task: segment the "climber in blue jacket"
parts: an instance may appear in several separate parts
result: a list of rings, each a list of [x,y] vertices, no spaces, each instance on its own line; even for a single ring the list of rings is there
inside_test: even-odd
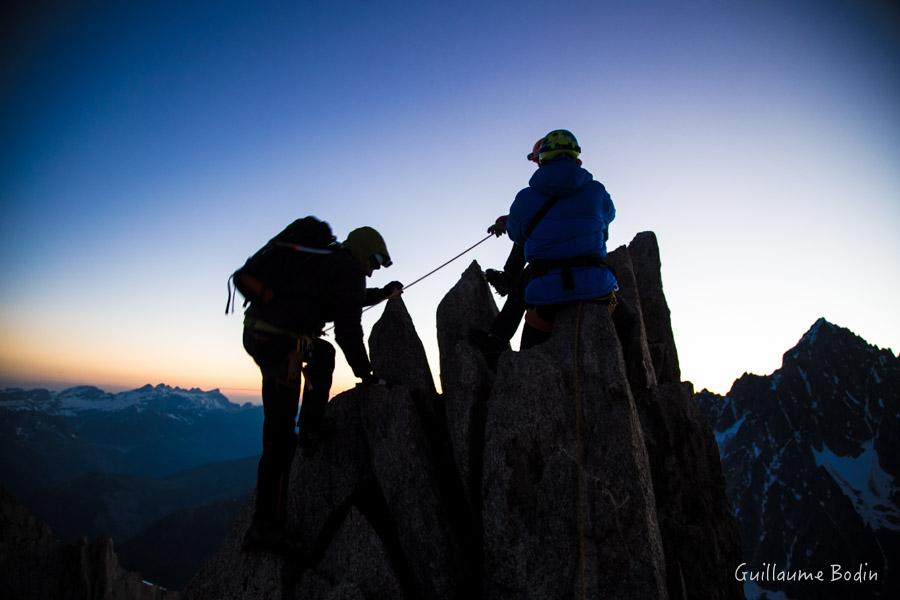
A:
[[[590,300],[615,306],[616,276],[605,262],[609,223],[615,218],[615,207],[604,186],[582,167],[579,157],[581,150],[574,135],[568,130],[554,130],[539,140],[527,158],[539,165],[529,182],[529,186],[518,193],[507,217],[502,217],[488,230],[497,235],[507,232],[515,245],[503,272],[487,271],[488,281],[500,289],[505,282],[510,296],[487,335],[478,342],[489,358],[509,343],[525,308],[529,306],[521,346],[524,350],[546,340],[552,327],[553,315],[558,305],[581,300]]]
[[[529,159],[538,162],[539,167],[529,181],[529,186],[518,193],[511,207],[507,224],[507,232],[513,241],[524,246],[525,259],[532,267],[533,271],[525,292],[525,301],[530,307],[605,297],[617,288],[616,277],[602,260],[607,254],[606,245],[609,223],[615,218],[615,207],[604,186],[582,167],[579,158],[580,149],[574,135],[565,130],[554,130],[543,138],[538,152],[529,154]],[[528,234],[532,222],[545,204],[555,200],[546,213]]]

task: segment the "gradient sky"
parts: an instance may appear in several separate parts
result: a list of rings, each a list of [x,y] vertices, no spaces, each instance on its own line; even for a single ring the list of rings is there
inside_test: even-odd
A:
[[[55,387],[87,382],[111,389],[154,383],[221,389],[236,400],[257,395],[259,373],[240,345],[241,316],[223,316],[227,275],[292,219],[311,213],[330,222],[339,237],[363,223],[383,232],[396,264],[371,282],[412,281],[483,236],[485,227],[505,211],[534,169],[524,158],[535,140],[553,128],[569,128],[579,137],[585,167],[608,187],[619,212],[610,229],[610,249],[629,242],[638,231],[655,230],[661,247],[663,273],[684,379],[723,393],[742,372],[770,373],[814,321],[822,316],[883,347],[900,348],[900,320],[897,316],[900,208],[900,18],[889,2],[449,2],[131,3],[132,7],[72,7],[53,12],[27,8],[4,18],[0,79],[0,384]],[[493,239],[404,295],[437,376],[434,309],[472,258],[485,267],[502,266],[510,241]],[[355,381],[341,357],[334,391]],[[367,330],[382,312],[378,308],[363,315]]]

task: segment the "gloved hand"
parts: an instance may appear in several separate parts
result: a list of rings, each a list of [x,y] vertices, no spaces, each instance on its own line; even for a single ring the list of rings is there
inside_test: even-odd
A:
[[[501,296],[505,296],[510,293],[511,284],[509,276],[506,272],[493,269],[487,269],[485,272],[485,278],[490,285],[494,287],[495,291]]]
[[[362,378],[361,384],[369,386],[387,386],[387,381],[371,372],[370,374]]]
[[[385,296],[385,299],[392,299],[400,297],[403,292],[403,284],[398,281],[392,281],[383,287],[382,290]]]
[[[486,233],[494,234],[497,238],[501,236],[507,232],[507,225],[508,215],[502,215],[496,219],[495,223],[488,228]]]

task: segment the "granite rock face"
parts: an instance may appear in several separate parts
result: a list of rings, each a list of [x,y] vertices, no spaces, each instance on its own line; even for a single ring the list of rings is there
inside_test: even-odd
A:
[[[486,598],[665,598],[665,564],[655,512],[655,502],[642,431],[627,381],[621,352],[607,307],[587,304],[580,308],[567,308],[557,316],[552,339],[528,351],[503,355],[487,412],[483,490]]]
[[[643,310],[633,263],[629,249],[623,246],[608,254],[607,261],[614,269],[620,285],[617,294],[619,301],[618,312],[627,311],[633,317],[617,327],[617,334],[623,351],[629,383],[635,395],[657,384],[656,372],[648,342]]]
[[[289,529],[302,549],[287,557],[241,553],[238,546],[250,520],[249,506],[220,552],[202,568],[184,592],[188,598],[638,598],[741,598],[732,576],[741,549],[734,520],[728,512],[716,443],[694,404],[691,385],[678,382],[677,358],[659,273],[659,252],[652,234],[643,234],[610,257],[620,275],[622,310],[614,321],[605,307],[589,304],[561,310],[551,340],[527,351],[502,353],[495,374],[468,338],[473,328],[487,329],[498,310],[478,264],[473,262],[438,306],[437,322],[442,394],[436,394],[422,344],[401,301],[390,301],[369,340],[373,365],[391,383],[391,387],[358,387],[335,397],[326,409],[336,431],[311,458],[297,454],[291,481]]]
[[[0,593],[5,598],[41,600],[51,598],[65,600],[106,600],[119,599],[152,600],[175,599],[180,595],[142,581],[140,576],[126,571],[120,567],[110,539],[101,537],[91,541],[83,540],[77,544],[65,544],[55,539],[48,526],[30,514],[18,501],[0,488]]]
[[[387,301],[382,317],[374,326],[370,336],[369,343],[374,371],[390,382],[403,382],[414,396],[425,398],[437,396],[432,374],[427,361],[425,350],[402,299],[398,298]]]
[[[657,380],[660,384],[680,381],[680,368],[671,325],[670,311],[663,291],[660,254],[655,234],[651,232],[643,232],[636,235],[628,247],[628,253],[632,261],[641,306],[648,344],[652,358]]]
[[[486,408],[495,377],[481,353],[469,342],[468,335],[475,329],[488,330],[498,311],[488,285],[478,264],[473,261],[463,274],[460,280],[444,297],[437,307],[437,328],[441,367],[440,373],[446,417],[453,457],[469,510],[476,526],[480,531],[480,502]]]

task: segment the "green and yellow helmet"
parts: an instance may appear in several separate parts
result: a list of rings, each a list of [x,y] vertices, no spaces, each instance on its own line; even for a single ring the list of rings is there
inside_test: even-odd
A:
[[[539,163],[555,159],[561,156],[567,156],[574,159],[578,159],[581,150],[575,137],[569,130],[559,129],[550,132],[545,136],[536,142],[532,151],[527,156],[528,160]]]
[[[383,237],[373,228],[366,226],[351,230],[342,245],[349,250],[358,261],[366,268],[376,269],[391,266],[392,262]]]

